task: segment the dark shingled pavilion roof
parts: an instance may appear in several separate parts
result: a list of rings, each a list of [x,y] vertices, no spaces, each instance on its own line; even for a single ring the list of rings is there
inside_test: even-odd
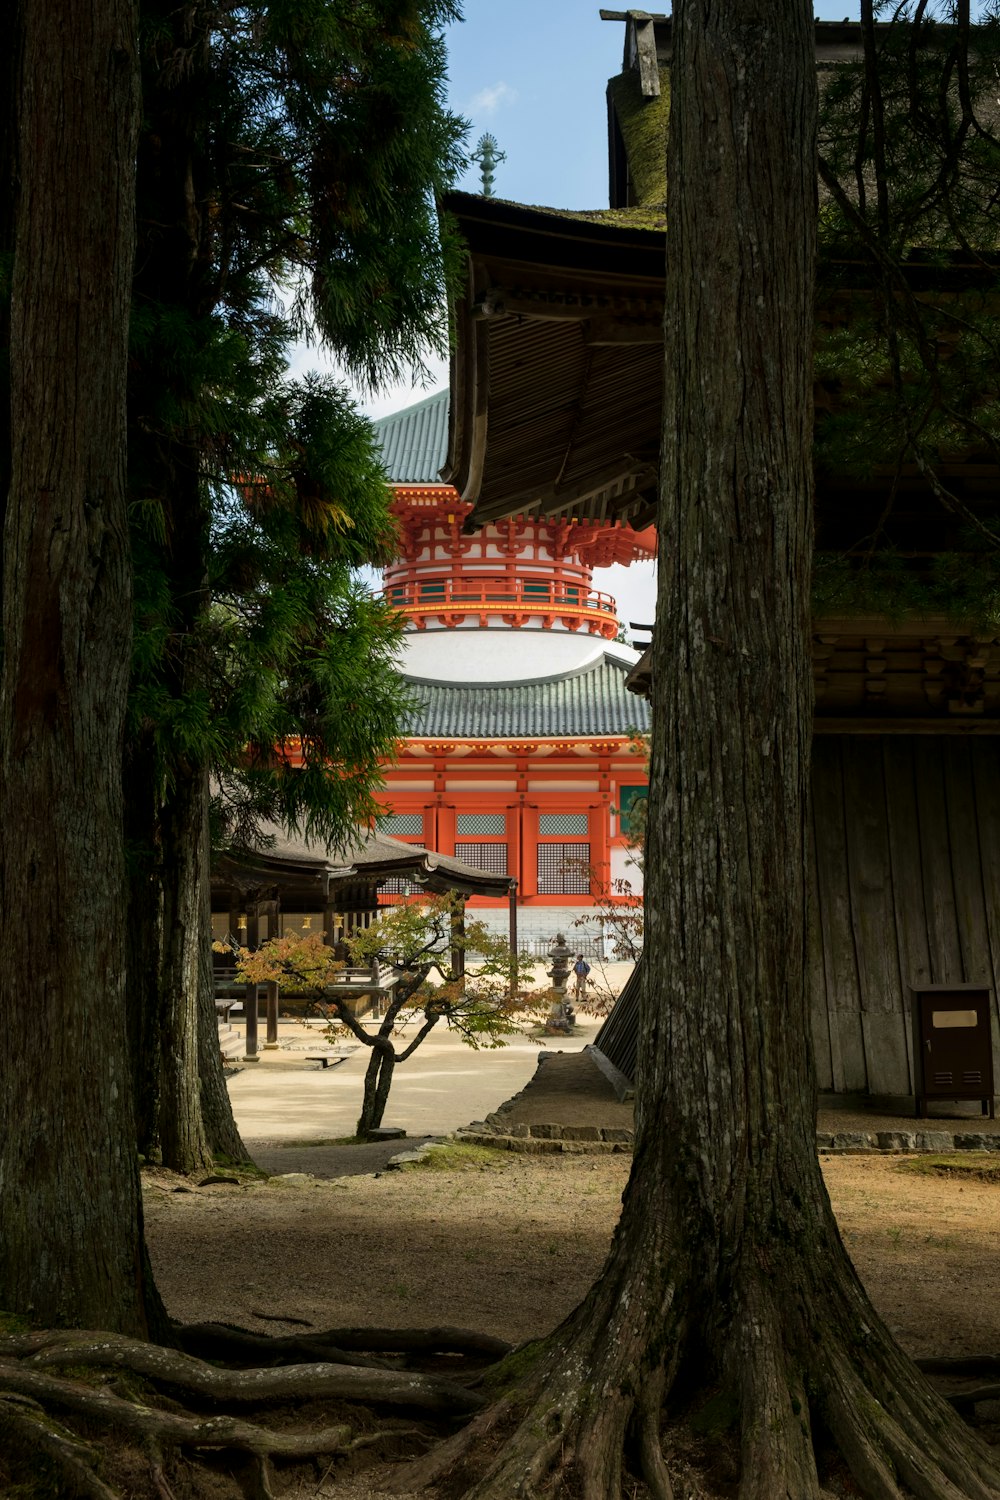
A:
[[[318,897],[364,881],[380,883],[391,878],[409,878],[434,893],[456,891],[465,895],[506,896],[511,882],[507,875],[490,874],[453,856],[446,856],[382,833],[358,828],[346,848],[329,854],[320,842],[284,832],[279,825],[264,822],[261,830],[264,847],[238,855],[220,855],[213,861],[212,890],[217,897],[237,888],[281,886],[286,907],[289,898]]]
[[[580,669],[547,678],[491,684],[450,684],[407,678],[408,685],[423,706],[408,719],[407,735],[414,738],[576,738],[625,734],[634,729],[645,731],[649,728],[649,705],[628,691],[625,684],[631,665],[604,653],[597,662]]]

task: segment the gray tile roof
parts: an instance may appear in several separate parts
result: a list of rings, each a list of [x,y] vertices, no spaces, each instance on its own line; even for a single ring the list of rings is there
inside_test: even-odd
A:
[[[419,738],[457,738],[502,739],[510,737],[567,738],[624,734],[633,729],[647,731],[650,723],[649,704],[628,691],[625,685],[630,666],[605,655],[588,668],[546,679],[495,684],[442,684],[407,678],[415,697],[424,704],[407,723],[407,734]]]
[[[445,390],[373,423],[377,437],[382,447],[382,458],[391,480],[398,484],[441,484],[439,470],[446,460],[448,432],[449,392]]]

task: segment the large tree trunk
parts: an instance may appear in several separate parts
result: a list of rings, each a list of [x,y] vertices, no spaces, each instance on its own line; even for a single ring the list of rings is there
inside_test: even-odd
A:
[[[125,1016],[121,762],[131,628],[124,461],[126,343],[133,254],[134,165],[137,117],[136,14],[130,0],[110,0],[104,5],[57,0],[45,6],[24,1],[16,14],[22,62],[15,83],[19,194],[15,212],[11,337],[12,478],[4,530],[3,678],[0,687],[0,1006],[6,1022],[0,1068],[0,1305],[38,1320],[141,1333],[145,1328],[140,1202]]]
[[[236,1161],[249,1159],[235,1130],[220,1064],[211,981],[206,747],[189,741],[196,714],[183,711],[205,694],[205,667],[197,634],[208,603],[209,501],[203,486],[199,403],[204,395],[200,340],[215,336],[199,321],[212,306],[215,268],[203,233],[209,195],[199,175],[196,136],[211,64],[207,12],[197,6],[181,8],[156,1],[148,6],[143,84],[144,128],[139,145],[139,243],[133,296],[144,314],[144,337],[134,351],[129,392],[129,484],[140,516],[155,515],[137,542],[148,576],[154,628],[169,629],[169,639],[153,672],[155,691],[169,703],[161,723],[134,747],[130,778],[146,795],[133,832],[137,850],[157,850],[158,898],[162,904],[162,942],[157,941],[152,905],[137,907],[135,970],[143,975],[142,993],[153,1022],[136,1031],[136,1065],[148,1105],[140,1114],[150,1144],[154,1124],[164,1164],[185,1172],[205,1168],[214,1148]],[[181,358],[176,344],[179,327],[194,341]]]
[[[151,749],[151,732],[146,732],[126,745],[123,779],[128,886],[125,928],[129,1046],[132,1061],[136,1107],[136,1139],[139,1152],[148,1158],[158,1147],[160,1090],[160,1060],[158,1039],[162,1022],[160,970],[162,937],[162,887],[159,837],[160,778],[155,774],[156,758]]]
[[[202,963],[202,975],[199,987],[199,1045],[200,1101],[205,1133],[210,1148],[217,1161],[224,1160],[233,1164],[250,1164],[252,1160],[236,1126],[226,1083],[219,1043],[217,1014],[215,1010],[210,948],[206,945]]]
[[[208,772],[180,777],[167,792],[162,811],[162,835],[165,867],[171,872],[163,890],[162,1027],[159,1038],[160,1078],[159,1136],[162,1165],[187,1174],[209,1168],[213,1157],[203,1123],[199,1074],[199,998],[204,966],[201,958],[211,945],[209,883]]]
[[[815,1439],[828,1434],[869,1500],[983,1500],[1000,1495],[1000,1482],[987,1454],[899,1351],[867,1300],[837,1233],[818,1165],[806,981],[806,797],[812,717],[808,665],[813,314],[815,70],[810,6],[803,0],[680,0],[674,11],[669,177],[667,355],[653,745],[647,848],[645,991],[640,1033],[636,1154],[618,1231],[602,1278],[501,1404],[522,1417],[470,1494],[481,1500],[556,1493],[592,1500],[619,1500],[626,1452],[656,1500],[671,1496],[669,1445],[660,1436],[664,1404],[672,1395],[678,1420],[713,1396],[716,1427],[732,1429],[742,1500],[814,1500],[820,1492]],[[463,1457],[471,1440],[460,1437],[406,1476],[424,1481]],[[472,1425],[474,1433],[497,1421],[497,1409]]]
[[[209,872],[210,853],[208,792],[207,783],[203,783],[205,793],[203,803],[202,855],[204,870],[200,908],[201,935],[198,943],[197,1016],[198,1040],[198,1096],[205,1138],[214,1158],[234,1164],[253,1164],[237,1128],[227,1087],[219,1041],[218,1016],[215,1007]]]
[[[14,244],[15,188],[17,171],[16,110],[17,84],[20,68],[18,52],[20,29],[9,23],[0,66],[0,256],[9,265],[12,259]],[[11,475],[10,376],[10,296],[0,294],[0,537],[2,535]],[[2,576],[0,576],[0,606],[2,606]]]

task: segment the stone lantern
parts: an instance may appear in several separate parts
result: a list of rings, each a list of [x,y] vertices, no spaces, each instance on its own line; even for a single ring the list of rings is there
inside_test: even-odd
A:
[[[558,932],[555,939],[549,950],[551,966],[547,973],[552,982],[553,997],[550,1012],[546,1022],[546,1031],[553,1034],[568,1034],[572,1028],[572,1017],[567,1007],[566,996],[566,985],[570,969],[569,961],[573,952],[566,944],[564,935]]]

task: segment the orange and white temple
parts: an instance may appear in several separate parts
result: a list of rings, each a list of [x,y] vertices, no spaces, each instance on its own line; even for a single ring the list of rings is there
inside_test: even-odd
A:
[[[521,933],[527,939],[544,939],[593,908],[622,879],[641,885],[627,837],[628,808],[646,792],[645,759],[634,737],[648,728],[648,706],[625,689],[625,677],[639,654],[616,640],[619,630],[615,599],[593,587],[593,569],[655,555],[655,532],[597,523],[513,518],[468,533],[463,526],[472,506],[436,479],[446,444],[448,395],[444,392],[376,423],[385,462],[396,489],[393,505],[400,531],[400,554],[384,574],[385,596],[407,617],[401,668],[419,704],[396,763],[385,766],[385,832],[517,880]],[[475,897],[475,906],[497,904]]]

